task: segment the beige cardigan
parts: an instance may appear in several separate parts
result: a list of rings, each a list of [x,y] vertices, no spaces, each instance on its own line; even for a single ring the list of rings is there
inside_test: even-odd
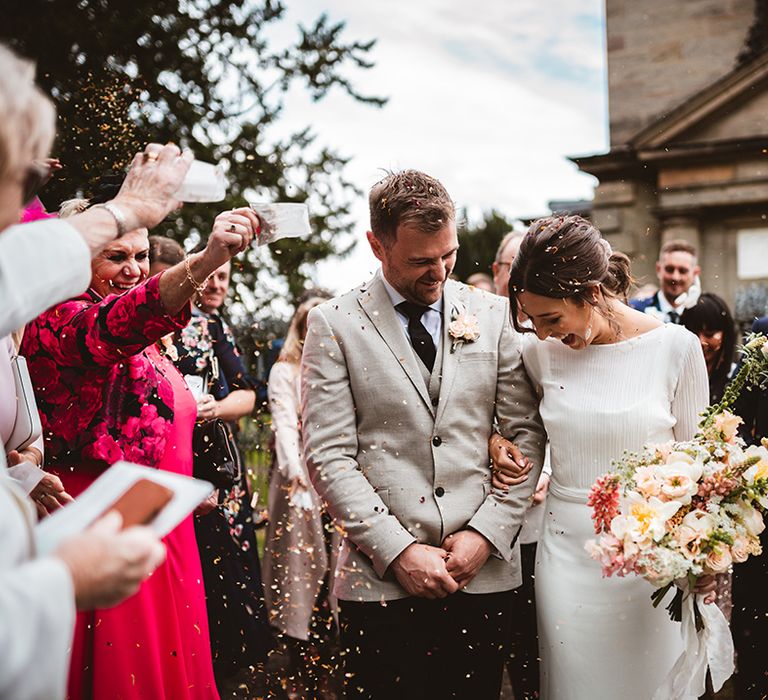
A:
[[[299,365],[287,362],[276,362],[270,373],[268,385],[272,425],[275,437],[276,462],[272,471],[268,498],[269,518],[263,565],[264,589],[270,624],[281,632],[297,639],[306,640],[314,606],[329,566],[329,562],[322,530],[320,501],[309,479],[304,463],[299,427],[300,420]],[[310,511],[289,504],[289,487],[291,479],[296,476],[303,476],[313,506]]]

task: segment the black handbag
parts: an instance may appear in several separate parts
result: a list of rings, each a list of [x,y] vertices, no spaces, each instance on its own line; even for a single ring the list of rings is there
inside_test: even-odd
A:
[[[215,488],[229,490],[240,480],[241,470],[240,456],[232,433],[228,425],[222,419],[217,418],[196,423],[193,434],[193,476],[211,482]]]

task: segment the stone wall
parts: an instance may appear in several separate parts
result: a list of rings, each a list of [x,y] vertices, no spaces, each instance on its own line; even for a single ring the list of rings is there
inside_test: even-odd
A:
[[[651,121],[682,102],[689,96],[732,70],[736,65],[736,59],[745,42],[754,14],[754,0],[606,0],[610,128],[612,145],[624,143],[636,132]]]

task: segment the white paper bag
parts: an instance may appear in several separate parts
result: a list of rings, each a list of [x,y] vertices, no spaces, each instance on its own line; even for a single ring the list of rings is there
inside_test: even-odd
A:
[[[225,198],[228,183],[221,166],[194,160],[191,165],[179,190],[174,194],[175,198],[184,202],[218,202]]]
[[[258,236],[258,245],[262,246],[284,238],[297,238],[307,236],[311,234],[308,209],[307,205],[303,203],[259,203],[249,202],[249,205],[258,216],[261,222],[261,229]]]

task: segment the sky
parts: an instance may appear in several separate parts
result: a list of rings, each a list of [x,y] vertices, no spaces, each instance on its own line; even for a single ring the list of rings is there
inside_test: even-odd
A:
[[[596,181],[568,161],[567,157],[608,151],[603,0],[489,0],[473,2],[450,0],[324,0],[289,0],[285,27],[301,22],[308,26],[324,11],[332,21],[346,21],[345,41],[378,39],[369,57],[377,64],[370,70],[351,70],[346,74],[360,92],[390,98],[382,109],[356,103],[341,90],[334,90],[321,102],[313,104],[299,88],[289,94],[280,124],[287,134],[310,123],[319,140],[352,158],[345,173],[365,192],[382,177],[384,169],[418,168],[440,179],[458,206],[467,208],[470,221],[494,208],[512,219],[546,214],[548,200],[590,198]],[[356,249],[348,258],[328,260],[317,267],[317,282],[340,293],[368,279],[377,267],[364,236],[369,224],[365,194],[354,207]]]

